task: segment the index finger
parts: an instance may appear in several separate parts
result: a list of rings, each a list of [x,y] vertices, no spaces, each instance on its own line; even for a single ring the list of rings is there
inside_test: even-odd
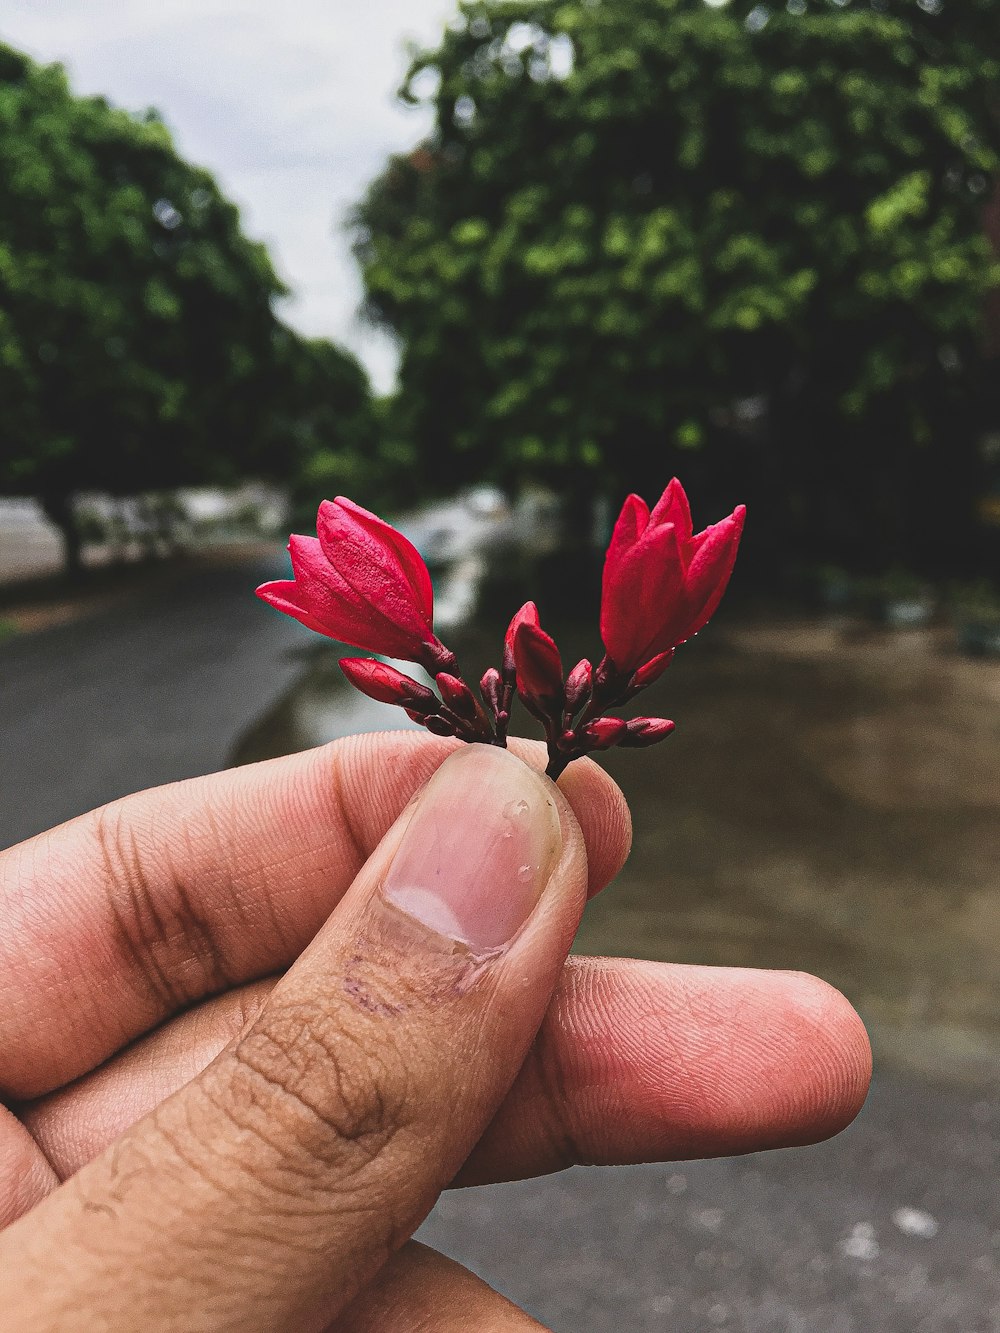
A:
[[[0,1096],[21,1100],[41,1095],[90,1070],[136,1036],[206,996],[289,966],[322,925],[386,830],[457,743],[409,732],[357,735],[313,751],[140,793],[102,808],[0,855],[0,1074]],[[592,892],[616,874],[628,850],[629,822],[624,799],[613,781],[595,765],[583,760],[571,766],[560,785],[575,808],[587,844]],[[520,743],[521,756],[544,755],[543,747]]]

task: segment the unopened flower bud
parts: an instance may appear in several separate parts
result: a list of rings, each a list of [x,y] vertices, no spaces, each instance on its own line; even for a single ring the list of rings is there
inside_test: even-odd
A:
[[[519,627],[523,624],[539,625],[539,615],[535,602],[527,602],[519,610],[512,619],[507,629],[505,636],[503,659],[501,673],[504,683],[510,686],[514,686],[516,675],[515,638]]]
[[[675,723],[671,720],[647,717],[630,719],[626,725],[626,733],[619,742],[624,748],[643,748],[657,743],[667,738],[675,730]]]
[[[578,734],[587,750],[606,750],[620,743],[627,732],[628,724],[622,718],[600,717],[588,723],[581,729]]]
[[[438,711],[439,701],[432,690],[389,665],[376,659],[362,658],[346,658],[340,660],[340,666],[347,680],[362,693],[377,701],[401,706],[421,716]]]
[[[561,658],[554,640],[537,625],[529,621],[524,621],[517,626],[513,648],[516,665],[517,690],[528,707],[544,716],[550,716],[561,711],[564,704],[563,676]]]
[[[478,720],[481,710],[468,686],[458,677],[442,672],[435,677],[444,703],[457,715],[468,720]]]
[[[572,670],[567,678],[565,689],[567,711],[573,716],[590,701],[593,685],[593,668],[591,662],[583,658]]]
[[[500,672],[495,668],[491,667],[484,674],[480,682],[480,689],[483,699],[494,714],[498,715],[502,710],[504,687],[503,679]]]

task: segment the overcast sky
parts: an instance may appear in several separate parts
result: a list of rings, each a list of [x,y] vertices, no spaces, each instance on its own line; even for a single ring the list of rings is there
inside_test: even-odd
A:
[[[128,109],[156,106],[170,126],[181,154],[209,168],[242,210],[247,232],[267,242],[279,272],[295,293],[283,316],[306,333],[327,335],[352,347],[362,357],[379,389],[391,384],[396,359],[388,342],[360,326],[355,316],[361,289],[340,223],[390,153],[413,144],[428,129],[427,113],[399,107],[393,96],[406,66],[406,40],[432,44],[456,6],[449,0],[0,0],[0,39],[43,61],[63,61],[76,91],[103,94]]]

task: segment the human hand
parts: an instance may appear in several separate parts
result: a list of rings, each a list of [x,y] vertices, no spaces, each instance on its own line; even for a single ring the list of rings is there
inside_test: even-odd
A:
[[[588,889],[597,891],[618,871],[628,849],[628,815],[615,785],[589,761],[574,763],[556,789],[503,750],[463,746],[413,805],[409,803],[454,745],[407,733],[352,738],[321,750],[136,795],[0,855],[0,1091],[0,1215],[0,1326],[19,1330],[232,1329],[402,1333],[413,1328],[510,1330],[538,1326],[455,1264],[407,1240],[445,1186],[536,1175],[578,1162],[617,1163],[730,1153],[812,1141],[837,1131],[856,1113],[867,1088],[870,1060],[864,1029],[844,999],[820,981],[792,974],[566,958]],[[520,752],[542,766],[538,746]]]

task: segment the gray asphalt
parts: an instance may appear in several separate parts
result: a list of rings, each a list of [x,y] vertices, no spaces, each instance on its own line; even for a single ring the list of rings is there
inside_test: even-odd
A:
[[[252,594],[257,583],[284,574],[287,561],[277,552],[272,560],[242,561],[184,569],[148,597],[97,615],[0,643],[0,846],[12,844],[107,801],[136,790],[224,768],[243,730],[282,695],[300,670],[308,639],[296,623],[269,609]]]
[[[746,1333],[995,1333],[1000,1327],[1000,1207],[997,1200],[1000,1111],[997,1101],[882,1073],[860,1117],[850,1129],[829,1144],[733,1159],[619,1169],[578,1169],[542,1180],[448,1194],[425,1225],[420,1237],[466,1263],[555,1332],[700,1333],[721,1328]]]
[[[881,1070],[868,1104],[852,1129],[827,1145],[724,1161],[567,1172],[544,1180],[447,1194],[425,1225],[421,1237],[461,1259],[558,1333],[616,1329],[699,1333],[719,1329],[774,1333],[1000,1333],[1000,1098],[979,1090],[942,1087]],[[0,645],[0,845],[8,844],[131,790],[222,768],[247,729],[281,697],[301,670],[305,641],[295,624],[267,611],[249,594],[280,565],[184,573],[150,600]]]

